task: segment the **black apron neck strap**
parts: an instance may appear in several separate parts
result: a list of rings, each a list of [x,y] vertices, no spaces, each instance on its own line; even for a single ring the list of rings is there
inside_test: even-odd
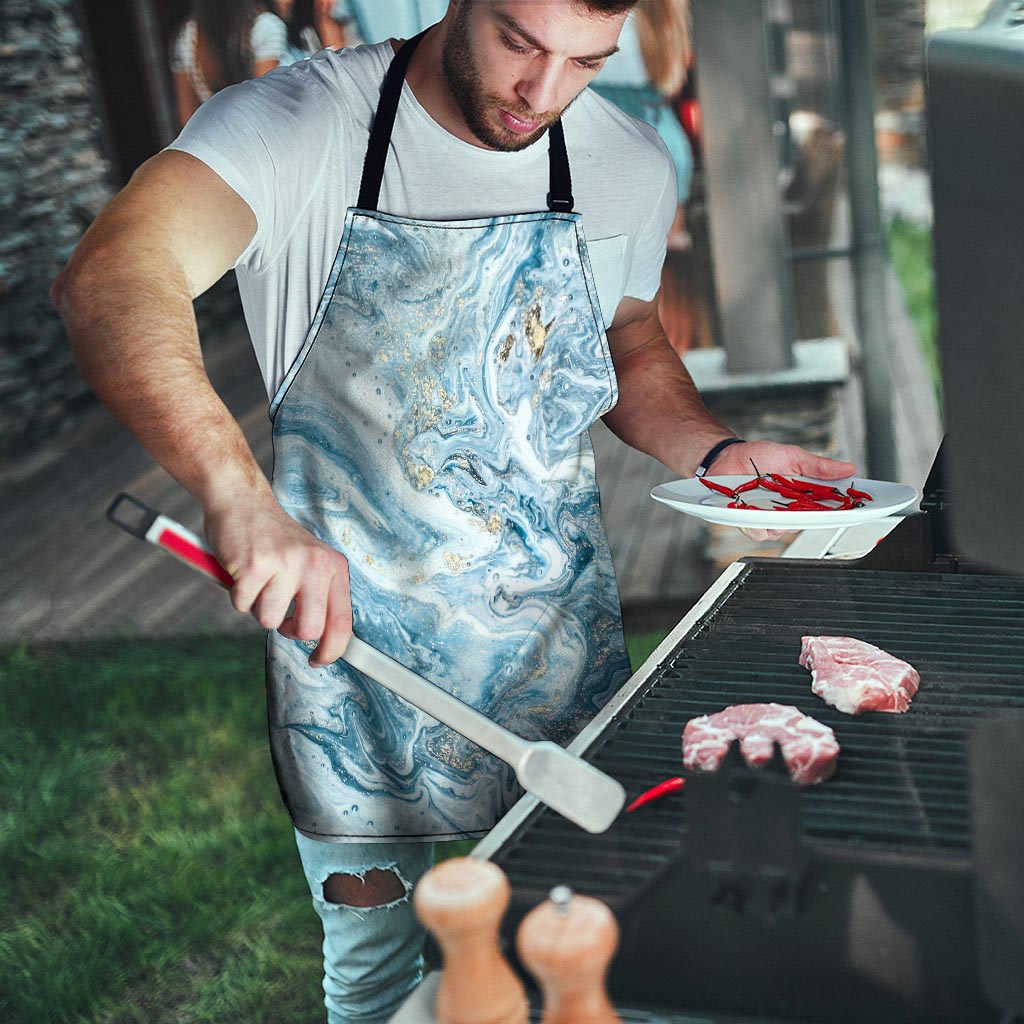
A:
[[[357,208],[369,211],[377,211],[387,155],[407,69],[416,48],[428,30],[424,30],[404,43],[393,58],[385,76],[366,151]],[[548,209],[555,212],[572,212],[574,202],[571,190],[571,178],[562,125],[560,119],[549,127],[549,191],[547,197]]]
[[[551,124],[548,130],[549,140],[549,191],[547,197],[548,210],[569,213],[573,210],[574,201],[571,189],[571,176],[562,123],[560,119]]]
[[[407,69],[416,48],[426,33],[425,31],[406,41],[393,58],[384,79],[380,98],[370,133],[364,164],[357,207],[364,210],[377,211],[386,159],[398,106]]]

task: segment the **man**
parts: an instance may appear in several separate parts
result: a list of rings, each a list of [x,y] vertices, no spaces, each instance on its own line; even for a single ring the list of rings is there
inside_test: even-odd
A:
[[[203,106],[173,147],[150,160],[96,220],[53,289],[80,366],[99,396],[203,507],[206,537],[234,579],[232,603],[268,628],[268,708],[275,767],[325,938],[325,993],[330,1021],[383,1021],[415,983],[421,939],[407,893],[432,860],[434,840],[482,836],[518,796],[511,770],[339,662],[354,624],[358,635],[524,736],[567,742],[628,677],[614,577],[603,534],[587,429],[599,415],[622,438],[686,477],[713,462],[715,473],[747,473],[751,456],[762,469],[836,479],[854,469],[789,446],[740,442],[706,410],[658,323],[656,288],[676,202],[673,166],[656,133],[584,89],[615,46],[630,0],[452,0],[443,21],[416,39],[324,55],[224,92]],[[190,300],[235,266],[247,320],[271,397],[276,466],[271,489],[204,373]]]

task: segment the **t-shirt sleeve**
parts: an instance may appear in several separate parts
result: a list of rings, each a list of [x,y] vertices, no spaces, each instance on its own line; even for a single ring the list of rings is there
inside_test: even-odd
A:
[[[661,273],[666,253],[667,238],[676,214],[678,203],[677,177],[674,164],[665,144],[652,128],[651,140],[657,151],[653,162],[658,169],[652,176],[650,210],[637,235],[624,295],[650,302],[657,295],[661,281]]]
[[[344,113],[337,104],[330,105],[305,62],[222,90],[200,106],[168,149],[189,153],[210,167],[251,209],[258,223],[254,237],[235,263],[257,273],[280,253],[291,233],[301,222],[310,200],[322,183],[328,155],[339,145],[338,133]]]
[[[281,62],[286,61],[288,44],[287,28],[284,22],[272,13],[266,12],[259,15],[253,24],[250,36],[250,44],[254,61],[275,60]]]

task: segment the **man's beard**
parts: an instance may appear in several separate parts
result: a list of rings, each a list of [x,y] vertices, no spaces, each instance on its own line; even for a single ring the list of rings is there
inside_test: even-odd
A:
[[[481,77],[473,61],[469,43],[467,25],[470,3],[466,0],[457,12],[444,44],[442,64],[447,84],[468,126],[474,135],[488,147],[504,151],[515,151],[523,149],[535,142],[559,116],[546,114],[538,118],[534,112],[517,105],[509,105],[500,95],[483,93]],[[500,107],[516,117],[528,121],[541,120],[537,129],[527,134],[518,134],[501,125],[496,125],[488,119],[488,113],[495,111],[495,107]]]

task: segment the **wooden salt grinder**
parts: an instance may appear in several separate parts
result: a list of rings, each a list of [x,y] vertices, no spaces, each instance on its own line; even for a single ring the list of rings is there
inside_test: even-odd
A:
[[[608,997],[604,978],[618,944],[618,925],[607,905],[594,898],[575,895],[566,886],[558,886],[552,891],[548,900],[534,908],[523,920],[517,935],[517,949],[521,960],[537,980],[544,996],[543,1024],[620,1024],[620,1019]]]
[[[413,899],[416,914],[437,940],[443,955],[443,970],[436,997],[435,1012],[437,1024],[527,1024],[528,1005],[523,984],[512,970],[499,948],[498,932],[501,919],[510,901],[510,886],[502,870],[491,862],[468,858],[454,858],[441,863],[422,877],[415,889]]]

